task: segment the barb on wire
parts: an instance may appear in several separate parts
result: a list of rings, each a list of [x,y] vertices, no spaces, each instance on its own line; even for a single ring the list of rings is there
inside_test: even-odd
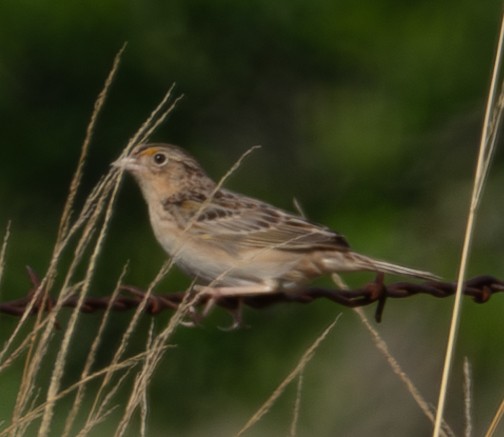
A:
[[[375,280],[353,290],[330,289],[313,287],[289,292],[282,291],[252,296],[229,296],[218,298],[202,294],[195,305],[205,307],[212,298],[215,305],[229,311],[234,315],[244,305],[258,310],[272,305],[292,302],[306,304],[322,298],[326,299],[347,307],[359,307],[377,303],[375,318],[377,322],[381,322],[386,300],[390,298],[405,298],[424,293],[441,299],[455,294],[456,282],[428,281],[419,283],[399,282],[385,284],[383,274],[378,274]],[[134,286],[122,285],[118,296],[114,299],[110,296],[85,298],[81,311],[85,313],[91,313],[105,309],[110,306],[114,311],[124,311],[137,307],[146,298],[143,290]],[[477,303],[487,303],[493,294],[504,291],[504,281],[488,275],[481,275],[465,281],[463,287],[463,294]],[[39,278],[32,269],[28,267],[28,273],[32,286],[25,297],[6,302],[0,303],[0,313],[22,316],[33,299],[41,295],[35,293],[40,284]],[[165,310],[176,310],[187,292],[151,293],[145,308],[146,313],[156,315]],[[50,311],[56,302],[53,297],[36,303],[31,308],[32,314],[37,314],[44,305],[43,311]],[[63,306],[72,308],[78,304],[78,296],[70,296],[65,299]]]

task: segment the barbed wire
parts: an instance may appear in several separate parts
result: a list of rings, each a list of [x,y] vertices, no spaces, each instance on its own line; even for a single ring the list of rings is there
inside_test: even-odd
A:
[[[326,299],[347,307],[360,307],[377,303],[375,318],[377,322],[381,321],[387,299],[405,298],[420,294],[426,294],[438,298],[445,298],[455,294],[456,282],[428,281],[419,283],[407,282],[398,282],[385,284],[383,274],[378,274],[375,280],[359,288],[347,290],[311,287],[293,292],[280,291],[271,293],[237,297],[233,296],[219,297],[202,294],[195,300],[194,306],[208,306],[212,298],[212,304],[234,313],[244,305],[256,309],[260,309],[277,304],[294,303],[307,304],[319,299]],[[85,298],[80,309],[82,313],[92,313],[110,308],[114,311],[125,311],[138,307],[146,298],[145,313],[156,315],[166,310],[176,310],[190,291],[184,292],[156,293],[148,296],[141,288],[129,285],[121,285],[116,297],[109,296],[97,297],[90,296]],[[25,297],[5,302],[0,302],[0,313],[21,316],[31,307],[31,314],[50,311],[56,303],[56,299],[50,296],[38,297],[44,294],[35,292],[41,284],[33,269],[28,268],[28,274],[32,285]],[[462,294],[472,298],[475,303],[487,303],[493,294],[504,291],[504,282],[492,276],[482,275],[465,281]],[[75,308],[78,304],[79,296],[71,295],[64,299],[62,307]]]

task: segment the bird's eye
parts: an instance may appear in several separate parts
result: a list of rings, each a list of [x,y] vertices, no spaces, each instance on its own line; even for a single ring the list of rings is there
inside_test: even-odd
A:
[[[163,153],[156,153],[153,157],[153,162],[158,166],[162,166],[166,164],[167,162],[167,156]]]

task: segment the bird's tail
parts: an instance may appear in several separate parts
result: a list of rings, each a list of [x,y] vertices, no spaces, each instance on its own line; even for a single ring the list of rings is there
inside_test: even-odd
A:
[[[396,275],[401,275],[414,277],[426,280],[439,280],[439,277],[429,272],[414,269],[371,258],[354,252],[347,252],[341,255],[347,260],[339,259],[338,266],[334,269],[337,271],[359,271],[359,270],[388,273]],[[326,267],[328,264],[329,259],[326,259]]]

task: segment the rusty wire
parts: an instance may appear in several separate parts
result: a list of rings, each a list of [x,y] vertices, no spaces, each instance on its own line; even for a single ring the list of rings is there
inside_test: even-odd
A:
[[[292,302],[306,304],[318,299],[324,298],[347,307],[359,307],[377,303],[375,318],[377,322],[381,321],[386,301],[390,298],[405,298],[420,294],[426,294],[439,298],[449,297],[455,293],[456,282],[430,281],[418,283],[406,282],[384,283],[382,274],[378,274],[374,282],[370,282],[359,288],[349,290],[318,288],[308,288],[291,292],[282,291],[254,296],[213,298],[215,305],[232,312],[237,310],[243,305],[256,309],[268,307],[272,305]],[[110,306],[113,311],[123,311],[135,308],[145,299],[145,292],[140,288],[128,285],[122,285],[116,298],[112,300],[112,296],[96,297],[86,297],[80,310],[84,313],[91,313],[103,310]],[[486,303],[494,293],[504,292],[504,282],[488,275],[481,275],[465,281],[463,289],[464,295],[470,297],[477,303]],[[146,314],[156,315],[166,310],[175,310],[183,300],[186,292],[156,293],[149,296],[145,309]],[[32,285],[26,296],[18,299],[0,303],[0,313],[21,316],[30,305],[40,284],[38,277],[32,270],[27,269]],[[57,300],[49,296],[32,305],[31,313],[35,314],[41,311],[50,311]],[[63,307],[75,308],[78,303],[78,296],[70,295],[63,303]],[[196,302],[196,306],[206,306],[211,297],[203,294]]]

